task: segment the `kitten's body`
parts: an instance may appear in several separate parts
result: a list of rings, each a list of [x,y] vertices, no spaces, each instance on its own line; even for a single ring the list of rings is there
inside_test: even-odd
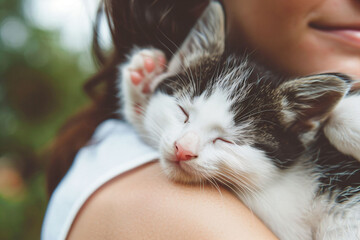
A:
[[[331,74],[316,75],[288,81],[279,79],[246,60],[224,54],[224,40],[223,15],[219,5],[213,2],[179,51],[170,62],[166,74],[161,63],[162,53],[152,48],[135,52],[130,61],[122,67],[122,93],[125,118],[133,124],[146,141],[161,152],[160,161],[166,174],[173,180],[190,183],[207,182],[223,184],[228,187],[282,239],[360,239],[360,162],[347,154],[354,155],[357,151],[352,146],[349,151],[340,152],[327,140],[330,139],[334,145],[343,131],[336,133],[323,130],[324,123],[333,109],[348,91],[350,83],[342,76]],[[153,66],[143,59],[144,56],[153,60]],[[360,95],[353,95],[357,99],[360,103]]]

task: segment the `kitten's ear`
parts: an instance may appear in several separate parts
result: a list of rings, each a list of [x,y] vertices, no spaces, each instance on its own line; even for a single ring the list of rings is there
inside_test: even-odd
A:
[[[223,9],[220,3],[211,0],[208,7],[204,11],[191,31],[178,50],[171,59],[168,66],[168,71],[178,73],[184,67],[188,67],[201,58],[207,55],[220,55],[224,52],[225,44],[225,17]]]
[[[351,81],[349,77],[341,74],[319,74],[296,79],[283,83],[279,88],[277,94],[281,107],[281,119],[286,128],[287,128],[298,133],[304,133],[314,129],[319,126],[319,124],[327,119],[333,109],[349,90]]]

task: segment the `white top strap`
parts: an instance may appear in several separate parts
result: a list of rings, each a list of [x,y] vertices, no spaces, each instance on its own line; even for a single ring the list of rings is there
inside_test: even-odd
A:
[[[127,124],[118,120],[107,120],[99,126],[95,132],[90,145],[82,148],[77,154],[71,167],[54,192],[49,202],[42,227],[41,239],[46,240],[66,239],[69,230],[78,212],[88,198],[99,188],[105,183],[117,176],[123,173],[160,157],[155,150],[144,144],[133,129]]]

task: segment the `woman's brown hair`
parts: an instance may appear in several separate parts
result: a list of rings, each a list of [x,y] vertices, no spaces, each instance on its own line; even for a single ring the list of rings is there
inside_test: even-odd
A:
[[[50,159],[47,175],[47,185],[48,193],[51,194],[70,167],[76,154],[80,148],[87,144],[97,126],[106,119],[115,118],[119,118],[115,111],[119,108],[116,96],[117,88],[116,83],[117,73],[116,66],[120,63],[125,60],[126,56],[134,46],[142,47],[151,46],[163,50],[169,58],[181,43],[202,11],[208,3],[208,0],[103,0],[100,5],[97,15],[94,30],[93,49],[96,59],[100,66],[100,70],[84,84],[84,90],[92,100],[90,105],[69,119],[60,130],[51,150]],[[99,45],[98,29],[102,14],[106,15],[111,32],[113,43],[113,48],[111,54],[106,55]]]

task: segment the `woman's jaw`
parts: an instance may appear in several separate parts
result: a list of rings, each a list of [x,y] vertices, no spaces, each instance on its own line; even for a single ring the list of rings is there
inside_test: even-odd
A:
[[[258,59],[273,68],[286,74],[294,76],[326,72],[342,72],[360,79],[360,1],[344,0],[270,0],[266,1],[258,0],[249,1],[245,0],[224,0],[231,43],[240,46],[249,52],[253,52]]]

